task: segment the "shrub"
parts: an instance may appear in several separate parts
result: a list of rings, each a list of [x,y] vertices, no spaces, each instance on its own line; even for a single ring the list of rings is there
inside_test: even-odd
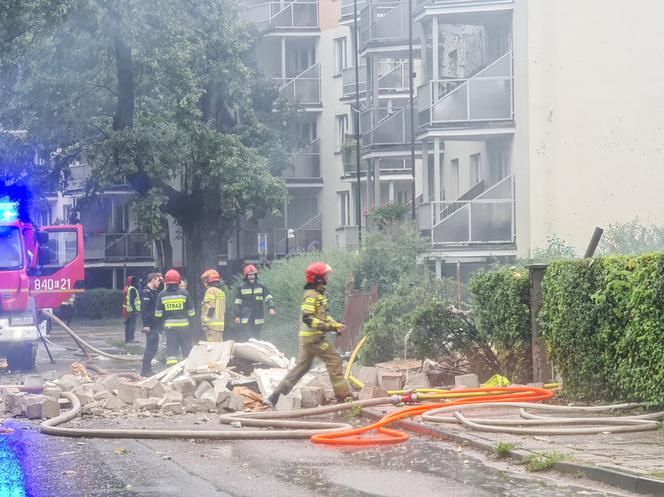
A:
[[[478,330],[497,352],[500,368],[497,372],[507,377],[514,382],[528,381],[531,376],[531,330],[528,271],[524,269],[499,268],[493,271],[475,273],[470,282],[471,302],[472,315]]]
[[[392,293],[403,277],[417,275],[417,278],[424,279],[425,275],[423,266],[417,264],[417,254],[423,247],[423,241],[413,224],[395,224],[378,231],[370,232],[365,238],[363,246],[358,255],[356,279],[361,288],[369,289],[374,284],[378,286],[379,295],[386,295]]]
[[[598,248],[598,253],[605,255],[614,254],[618,254],[627,255],[632,254],[645,253],[664,249],[664,227],[653,225],[642,225],[638,217],[630,221],[623,223],[618,223],[610,224],[604,233]]]
[[[88,319],[107,319],[118,318],[122,316],[123,294],[123,290],[114,290],[99,288],[87,290],[83,293],[77,295],[75,302],[75,312],[77,317]]]
[[[389,204],[384,207],[377,207],[372,213],[372,217],[377,227],[381,228],[381,229],[399,222],[403,222],[409,212],[409,206],[402,204]]]

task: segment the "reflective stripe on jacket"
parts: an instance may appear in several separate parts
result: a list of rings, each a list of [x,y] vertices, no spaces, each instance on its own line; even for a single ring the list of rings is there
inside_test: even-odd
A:
[[[214,286],[209,286],[206,291],[203,300],[201,308],[201,321],[202,325],[209,328],[214,331],[224,331],[225,299],[225,294],[221,288]]]
[[[337,322],[328,314],[329,308],[329,302],[326,296],[321,292],[315,289],[305,289],[303,300],[301,307],[301,326],[299,336],[304,337],[322,334],[331,329],[331,325]]]
[[[273,297],[267,288],[257,280],[252,286],[245,280],[239,285],[236,295],[233,312],[235,318],[240,318],[242,324],[254,324],[259,325],[264,324],[264,309],[265,305],[270,309],[274,308]]]
[[[141,301],[139,293],[136,287],[132,286],[128,286],[126,294],[125,301],[123,305],[124,309],[127,313],[141,313]]]
[[[176,288],[172,290],[167,289],[160,292],[157,298],[154,314],[156,318],[162,318],[164,329],[179,329],[188,328],[190,324],[190,318],[195,316],[195,312],[191,298],[186,290],[180,288]]]

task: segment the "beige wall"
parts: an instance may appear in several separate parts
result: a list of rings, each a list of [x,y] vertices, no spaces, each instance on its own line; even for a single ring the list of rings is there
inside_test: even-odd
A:
[[[544,246],[548,235],[557,234],[582,252],[595,226],[626,221],[638,216],[645,222],[664,224],[664,83],[664,37],[662,31],[664,4],[661,0],[641,0],[637,2],[608,2],[604,0],[515,0],[514,46],[515,45],[515,87],[517,133],[514,141],[513,168],[517,173],[518,229],[519,252],[523,254],[530,247]],[[524,199],[530,203],[529,212],[524,211]]]

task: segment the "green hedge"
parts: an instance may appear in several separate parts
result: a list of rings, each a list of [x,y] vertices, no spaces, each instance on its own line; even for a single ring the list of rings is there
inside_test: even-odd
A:
[[[644,401],[660,404],[664,402],[664,253],[654,253],[637,256],[625,257],[616,256],[587,260],[555,262],[546,270],[544,281],[544,306],[539,319],[553,360],[564,378],[566,391],[575,396],[592,400],[622,399]]]
[[[123,294],[123,290],[114,290],[99,288],[87,290],[83,293],[77,295],[75,302],[75,315],[80,318],[91,319],[106,319],[121,318],[122,314]]]

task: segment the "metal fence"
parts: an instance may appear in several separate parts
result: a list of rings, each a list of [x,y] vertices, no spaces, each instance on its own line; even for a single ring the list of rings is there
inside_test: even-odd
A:
[[[319,4],[317,0],[297,0],[290,2],[266,2],[250,6],[243,11],[243,16],[247,21],[255,23],[261,31],[268,31],[274,29],[282,30],[315,29],[319,27]]]

